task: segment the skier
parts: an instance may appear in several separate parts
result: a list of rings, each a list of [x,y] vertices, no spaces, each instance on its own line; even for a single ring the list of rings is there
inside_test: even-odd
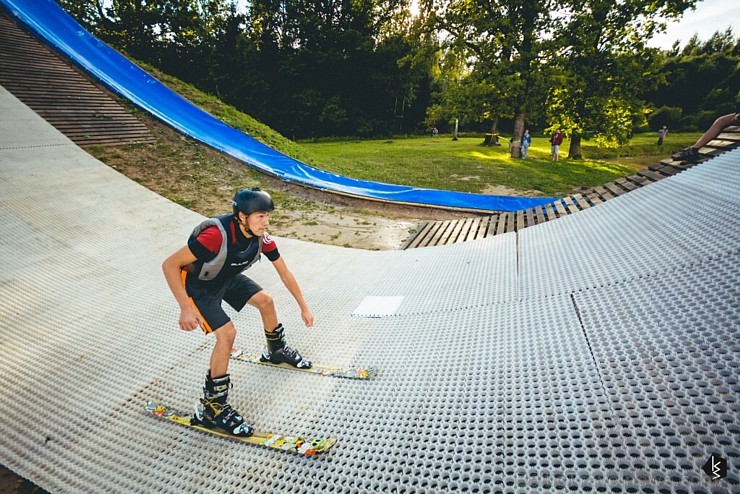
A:
[[[228,369],[230,355],[236,334],[236,328],[222,308],[222,300],[239,312],[247,303],[259,309],[268,345],[261,355],[261,360],[276,363],[287,363],[298,368],[310,368],[311,362],[303,358],[298,351],[286,345],[284,327],[279,323],[273,300],[259,285],[241,273],[260,259],[263,253],[272,263],[284,284],[298,304],[304,324],[308,327],[313,326],[313,318],[296,280],[278,251],[276,243],[266,232],[269,221],[269,213],[274,210],[274,203],[269,194],[257,188],[238,190],[233,199],[233,213],[206,220],[195,228],[185,246],[175,252],[164,261],[162,267],[167,282],[180,308],[179,327],[189,332],[200,326],[206,334],[214,333],[216,339],[203,389],[204,396],[196,405],[195,418],[208,428],[215,427],[237,436],[250,436],[253,432],[252,426],[246,423],[241,415],[228,404],[228,396],[231,385]]]

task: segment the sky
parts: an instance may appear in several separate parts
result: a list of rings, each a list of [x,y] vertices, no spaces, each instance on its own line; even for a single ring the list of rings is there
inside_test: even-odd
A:
[[[698,3],[695,11],[687,10],[679,21],[668,24],[666,32],[651,39],[648,45],[655,48],[670,49],[676,40],[680,41],[682,47],[694,34],[698,34],[700,41],[706,41],[717,31],[723,31],[732,26],[735,38],[740,37],[740,3],[736,0],[705,0]]]

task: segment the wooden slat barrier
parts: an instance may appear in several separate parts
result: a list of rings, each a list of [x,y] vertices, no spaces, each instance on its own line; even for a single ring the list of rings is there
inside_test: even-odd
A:
[[[474,220],[464,219],[454,221],[450,220],[424,223],[414,235],[404,245],[404,249],[446,244],[483,238],[510,232],[518,231],[524,228],[572,214],[598,205],[604,202],[660,180],[677,174],[696,165],[687,163],[676,162],[669,158],[633,174],[603,185],[587,189],[549,204],[531,209],[480,216]],[[714,140],[700,150],[703,158],[700,162],[733,149],[740,147],[740,125],[727,128]],[[429,235],[443,224],[445,229],[457,232],[453,235]]]
[[[46,46],[19,27],[0,10],[0,84],[79,146],[100,146],[156,142],[145,124],[132,115],[105,90],[93,84],[90,80],[68,64]]]

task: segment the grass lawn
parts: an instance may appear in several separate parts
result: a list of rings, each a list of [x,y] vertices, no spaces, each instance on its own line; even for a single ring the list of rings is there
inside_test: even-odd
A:
[[[160,72],[152,67],[142,64],[150,73],[188,99],[228,124],[252,136],[281,152],[315,167],[354,178],[436,189],[497,194],[565,196],[577,187],[601,185],[657,162],[679,149],[690,146],[700,135],[669,133],[662,150],[656,149],[657,133],[638,135],[627,145],[617,150],[598,149],[592,142],[584,141],[581,146],[585,160],[562,160],[556,163],[550,161],[549,143],[545,137],[533,137],[529,160],[510,159],[506,143],[508,136],[502,139],[503,147],[482,147],[483,136],[462,138],[453,142],[450,135],[440,135],[433,139],[428,136],[365,141],[349,140],[333,142],[292,142],[263,124],[187,84]],[[567,155],[569,140],[565,139],[561,155]]]
[[[491,193],[497,185],[513,189],[518,193],[531,195],[566,196],[575,188],[601,185],[657,162],[674,152],[695,142],[700,134],[669,134],[661,151],[655,144],[658,136],[650,133],[636,136],[628,145],[616,150],[601,150],[589,141],[582,142],[582,151],[586,159],[578,160],[561,159],[558,163],[550,161],[550,145],[546,137],[534,137],[527,160],[511,159],[504,139],[504,146],[482,147],[482,137],[465,137],[453,142],[449,136],[397,138],[388,140],[321,142],[300,142],[313,158],[314,165],[331,172],[355,178],[429,188],[473,192]],[[561,149],[561,156],[566,155],[569,143],[567,139]]]

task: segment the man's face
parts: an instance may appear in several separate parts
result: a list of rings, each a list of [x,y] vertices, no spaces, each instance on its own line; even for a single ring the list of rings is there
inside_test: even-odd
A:
[[[256,236],[262,236],[266,231],[269,225],[269,212],[255,212],[248,216],[241,213],[239,213],[240,224],[245,230],[249,230]]]

